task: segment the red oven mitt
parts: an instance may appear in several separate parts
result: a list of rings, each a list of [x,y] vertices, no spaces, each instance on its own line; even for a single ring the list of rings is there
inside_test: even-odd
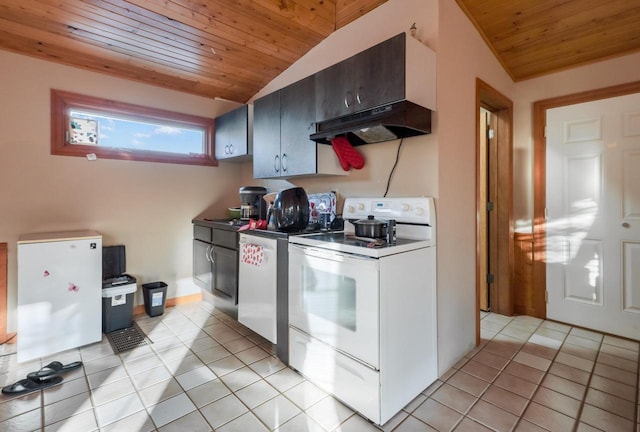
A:
[[[364,165],[364,158],[351,144],[345,136],[338,136],[331,140],[333,149],[337,156],[343,170],[348,171],[350,166],[356,169],[361,169]]]

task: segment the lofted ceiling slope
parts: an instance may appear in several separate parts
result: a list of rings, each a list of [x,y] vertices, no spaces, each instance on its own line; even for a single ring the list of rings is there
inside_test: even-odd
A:
[[[288,67],[333,32],[386,2],[380,0],[0,0],[0,48],[69,65],[203,96],[245,102]],[[514,80],[518,81],[611,57],[630,53],[640,49],[640,0],[456,0]]]
[[[640,0],[456,0],[515,82],[617,56],[628,54],[640,50]]]
[[[205,96],[245,102],[278,75],[334,31],[373,9],[387,0],[0,0],[0,48],[69,65]]]

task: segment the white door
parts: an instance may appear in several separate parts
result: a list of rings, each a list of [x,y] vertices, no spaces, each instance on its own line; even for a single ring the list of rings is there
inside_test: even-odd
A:
[[[636,339],[640,338],[640,94],[636,94],[547,110],[546,206],[547,210],[547,318]]]

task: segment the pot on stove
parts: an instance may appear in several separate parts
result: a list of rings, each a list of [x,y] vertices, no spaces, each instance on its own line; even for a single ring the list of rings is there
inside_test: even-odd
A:
[[[389,243],[393,244],[396,243],[396,221],[392,219],[386,221],[376,220],[373,215],[368,215],[367,219],[355,220],[349,220],[354,225],[356,238],[357,237],[376,239],[385,239]]]
[[[357,237],[376,238],[385,238],[387,234],[387,221],[376,220],[373,215],[368,215],[367,219],[362,219],[353,221],[349,221],[355,226],[355,234]]]

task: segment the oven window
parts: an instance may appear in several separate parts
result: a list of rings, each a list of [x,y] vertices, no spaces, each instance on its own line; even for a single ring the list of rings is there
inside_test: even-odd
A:
[[[356,331],[356,280],[353,278],[308,267],[302,267],[302,305],[305,312],[323,318],[351,331]]]

